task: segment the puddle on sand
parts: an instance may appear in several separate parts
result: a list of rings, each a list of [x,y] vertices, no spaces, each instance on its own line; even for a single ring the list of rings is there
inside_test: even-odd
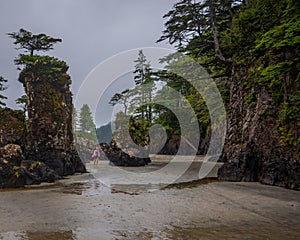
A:
[[[213,182],[217,182],[220,180],[214,179],[206,179],[196,180],[189,182],[175,183],[169,184],[113,184],[109,187],[102,183],[96,179],[92,179],[87,181],[64,184],[59,184],[56,188],[51,191],[66,194],[70,194],[90,196],[97,195],[103,195],[120,193],[124,194],[133,195],[138,195],[142,193],[148,193],[153,192],[158,190],[175,189],[180,189],[193,188],[201,185],[206,184]]]
[[[22,232],[16,233],[18,232],[12,232],[0,233],[0,240],[46,240],[44,239],[51,240],[56,240],[60,239],[67,240],[75,240],[77,239],[74,233],[70,230],[69,231],[55,232],[49,232],[35,231],[37,232],[31,231]]]
[[[117,193],[121,193],[131,195],[138,195],[142,193],[152,192],[160,189],[166,185],[154,184],[129,184],[131,185],[125,184],[112,184],[111,187],[111,192],[112,194]]]
[[[219,180],[216,178],[203,178],[205,179],[201,179],[185,182],[176,182],[168,185],[163,188],[164,189],[182,189],[193,188],[197,187],[201,185],[204,185],[215,182],[221,182],[221,180]]]
[[[229,239],[234,239],[238,240],[243,239],[254,239],[258,240],[273,239],[299,239],[300,235],[297,230],[290,230],[283,226],[266,223],[259,225],[251,225],[245,224],[229,226],[205,227],[189,227],[185,228],[181,227],[174,227],[166,231],[166,235],[168,236],[168,239],[204,239],[210,240]]]
[[[244,239],[254,239],[259,240],[272,239],[276,240],[287,239],[300,239],[300,234],[297,229],[289,229],[283,226],[278,225],[274,226],[274,224],[265,223],[260,225],[249,224],[245,224],[229,226],[220,226],[214,227],[210,226],[206,227],[199,227],[195,226],[185,227],[177,227],[179,226],[165,228],[165,229],[159,232],[154,232],[146,230],[139,232],[131,231],[114,231],[114,235],[116,236],[115,240],[120,240],[139,239],[150,240],[154,239],[159,240],[170,240],[174,239],[179,240],[190,240],[195,239],[208,240],[231,239],[237,240]]]
[[[105,185],[95,178],[90,178],[84,181],[70,182],[60,182],[38,186],[26,186],[25,188],[9,189],[0,189],[0,192],[18,191],[37,190],[49,190],[52,192],[67,194],[82,195],[88,196],[101,195],[113,194],[120,193],[132,195],[138,195],[142,193],[147,193],[154,192],[158,190],[175,189],[181,189],[194,188],[201,185],[210,183],[215,182],[219,182],[219,180],[212,178],[208,178],[197,180],[185,182],[180,182],[169,184],[113,184],[110,186]]]
[[[183,182],[168,184],[132,184],[128,185],[124,184],[115,184],[111,185],[111,192],[114,193],[120,193],[132,195],[137,195],[143,193],[149,192],[153,192],[158,190],[177,189],[188,189],[197,187],[201,185],[208,184],[214,182],[219,182],[221,181],[215,178],[204,178],[206,179],[201,179],[188,182]]]
[[[57,192],[65,194],[86,195],[84,196],[103,195],[110,194],[111,192],[109,188],[96,179],[86,181],[82,182],[77,182],[66,184],[60,184],[58,188],[52,190],[53,192]]]
[[[163,238],[163,233],[152,232],[145,229],[144,231],[140,232],[127,232],[119,230],[117,230],[113,231],[113,235],[116,236],[112,239],[115,240],[136,239],[140,240],[144,240],[163,239],[168,239],[164,237]]]

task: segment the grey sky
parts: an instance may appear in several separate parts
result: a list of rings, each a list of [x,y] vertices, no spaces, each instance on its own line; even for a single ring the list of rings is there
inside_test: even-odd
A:
[[[0,75],[9,80],[8,84],[9,88],[3,94],[8,97],[7,104],[10,107],[16,108],[14,102],[23,92],[23,87],[17,80],[18,76],[18,72],[15,67],[13,61],[18,54],[14,47],[12,39],[9,39],[6,33],[17,31],[21,28],[37,33],[42,32],[54,37],[62,38],[63,42],[56,45],[54,50],[48,53],[66,61],[70,67],[69,72],[73,81],[72,90],[75,95],[82,82],[89,72],[98,64],[102,61],[122,51],[134,48],[159,46],[163,47],[172,48],[166,43],[156,44],[155,42],[162,33],[164,21],[161,17],[171,9],[176,0],[50,0],[0,0]]]

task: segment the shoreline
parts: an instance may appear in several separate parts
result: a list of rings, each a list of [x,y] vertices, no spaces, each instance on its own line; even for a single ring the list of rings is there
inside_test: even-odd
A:
[[[171,155],[156,155],[151,157],[152,161],[149,165],[136,167],[125,167],[111,166],[108,160],[100,160],[99,162],[100,170],[97,165],[94,167],[92,161],[86,163],[87,171],[86,173],[76,173],[72,175],[64,176],[62,178],[50,183],[46,182],[43,182],[39,184],[26,185],[22,187],[10,188],[0,188],[0,192],[21,191],[25,191],[39,189],[45,189],[53,187],[58,187],[67,183],[79,180],[83,178],[95,175],[97,179],[97,171],[105,175],[108,170],[109,175],[114,173],[113,169],[122,169],[129,172],[136,172],[141,173],[154,171],[158,169],[162,168],[175,156]],[[170,188],[169,185],[172,187],[180,184],[187,185],[199,185],[203,182],[217,182],[240,183],[244,182],[239,182],[227,180],[219,180],[217,174],[218,169],[224,164],[220,162],[212,163],[215,165],[214,167],[205,178],[199,179],[197,172],[200,169],[204,159],[204,155],[197,155],[188,168],[180,177],[173,182],[169,183],[161,183],[164,188]],[[300,191],[300,190],[287,188],[280,186],[266,184],[258,181],[256,182],[248,182],[251,183],[255,183],[263,185],[268,186],[294,191]],[[178,156],[182,159],[173,162],[180,164],[186,156]],[[96,167],[98,169],[95,171]]]

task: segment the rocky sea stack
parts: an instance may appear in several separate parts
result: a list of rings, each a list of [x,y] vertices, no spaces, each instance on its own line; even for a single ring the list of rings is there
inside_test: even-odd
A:
[[[87,170],[81,161],[74,145],[72,125],[72,113],[73,109],[72,98],[72,94],[69,88],[71,83],[70,77],[67,73],[68,67],[66,63],[55,58],[44,56],[26,56],[34,60],[24,68],[20,74],[19,80],[24,86],[27,97],[27,111],[28,119],[25,121],[25,114],[21,111],[6,109],[1,110],[1,117],[0,136],[1,140],[0,159],[0,187],[19,187],[27,184],[31,184],[43,182],[51,182],[64,176],[73,174],[77,172],[83,173]]]
[[[32,160],[43,162],[52,169],[60,176],[72,174],[76,172],[85,172],[85,168],[80,159],[75,149],[74,144],[72,125],[72,113],[73,109],[72,98],[72,94],[69,88],[71,82],[70,77],[67,73],[68,67],[65,62],[52,58],[44,57],[46,62],[37,61],[35,65],[27,67],[21,72],[19,80],[23,83],[27,97],[28,125],[28,132],[26,140],[25,157]]]

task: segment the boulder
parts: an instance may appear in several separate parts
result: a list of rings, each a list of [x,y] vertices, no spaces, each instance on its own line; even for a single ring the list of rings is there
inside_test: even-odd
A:
[[[120,166],[144,166],[151,162],[150,158],[141,158],[129,155],[116,146],[115,142],[112,140],[109,146],[107,143],[101,143],[100,146],[103,151],[108,159],[109,159],[111,165]]]
[[[22,153],[21,146],[13,144],[8,144],[0,149],[0,188],[9,188],[22,187],[26,185],[36,184],[40,184],[42,182],[54,182],[55,180],[60,178],[58,174],[44,163],[30,160],[24,160]]]

